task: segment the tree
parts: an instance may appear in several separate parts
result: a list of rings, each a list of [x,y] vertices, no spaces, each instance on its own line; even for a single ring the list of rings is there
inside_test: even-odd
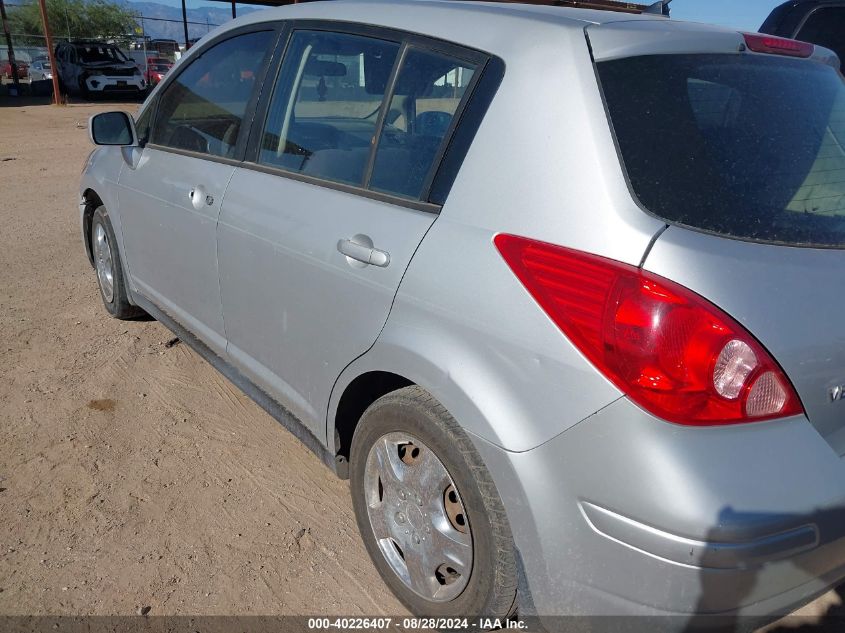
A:
[[[121,38],[132,34],[137,26],[135,13],[121,5],[105,0],[46,0],[49,21],[54,37],[62,39],[104,39]],[[37,2],[28,2],[9,12],[10,29],[15,38],[30,43],[43,45],[43,40],[38,36],[43,34],[41,17]]]

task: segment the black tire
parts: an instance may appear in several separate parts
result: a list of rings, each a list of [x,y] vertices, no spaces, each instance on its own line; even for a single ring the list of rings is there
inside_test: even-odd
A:
[[[136,319],[145,315],[144,311],[140,308],[131,304],[128,297],[121,259],[114,232],[109,219],[107,209],[103,206],[99,206],[94,212],[92,220],[90,240],[100,294],[106,309],[112,317],[123,320]],[[112,290],[110,300],[109,294],[101,277],[98,266],[98,235],[101,226],[111,257]]]
[[[513,540],[504,508],[493,480],[472,443],[449,412],[428,392],[417,386],[410,386],[382,396],[365,411],[355,432],[351,448],[350,469],[352,500],[357,522],[365,545],[383,580],[404,605],[417,616],[434,617],[474,617],[508,618],[516,608],[517,577]],[[473,557],[471,574],[462,592],[449,601],[442,602],[427,599],[412,590],[393,569],[380,548],[369,519],[365,485],[365,473],[370,450],[378,440],[389,433],[407,433],[424,443],[442,463],[457,488],[471,532]]]
[[[84,79],[80,78],[79,83],[79,93],[80,97],[87,101],[92,101],[92,96],[86,84]]]

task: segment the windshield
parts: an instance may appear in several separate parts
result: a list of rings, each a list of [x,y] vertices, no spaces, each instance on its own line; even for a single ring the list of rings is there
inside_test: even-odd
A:
[[[612,123],[632,189],[645,209],[665,220],[742,239],[810,246],[845,247],[845,84],[836,69],[813,62],[760,55],[655,55],[600,62],[597,66]]]
[[[114,62],[123,62],[128,61],[121,51],[114,46],[102,45],[86,45],[76,47],[80,62],[85,63]]]

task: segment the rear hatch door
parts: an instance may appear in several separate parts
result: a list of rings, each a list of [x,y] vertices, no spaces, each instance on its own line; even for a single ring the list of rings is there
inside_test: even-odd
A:
[[[734,31],[660,20],[651,22],[617,23],[588,29],[609,118],[632,193],[645,212],[664,220],[669,227],[656,241],[644,263],[645,269],[678,282],[703,296],[743,324],[779,362],[797,390],[811,423],[841,456],[845,453],[845,399],[836,398],[845,384],[845,86],[835,56],[828,50],[768,39],[765,46],[778,54],[754,52],[761,42]]]

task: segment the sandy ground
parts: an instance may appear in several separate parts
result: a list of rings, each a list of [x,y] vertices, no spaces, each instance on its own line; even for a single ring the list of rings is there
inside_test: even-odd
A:
[[[406,614],[382,583],[359,539],[346,482],[339,481],[303,446],[185,345],[165,346],[173,336],[157,322],[122,322],[109,318],[101,303],[95,279],[80,242],[77,205],[79,173],[91,148],[85,127],[91,113],[122,106],[113,104],[11,107],[0,101],[0,468],[0,614],[134,614],[139,607],[151,606],[150,614]]]
[[[173,335],[157,322],[122,322],[109,318],[101,304],[95,279],[81,246],[76,203],[79,173],[90,149],[85,125],[92,112],[120,107],[134,112],[136,105],[11,106],[0,100],[0,478],[0,615],[129,615],[150,606],[150,615],[281,614],[401,615],[407,613],[382,584],[363,547],[354,521],[347,483],[337,480],[312,454],[184,344],[168,345]],[[802,610],[802,614],[822,614],[841,601],[832,593]]]

